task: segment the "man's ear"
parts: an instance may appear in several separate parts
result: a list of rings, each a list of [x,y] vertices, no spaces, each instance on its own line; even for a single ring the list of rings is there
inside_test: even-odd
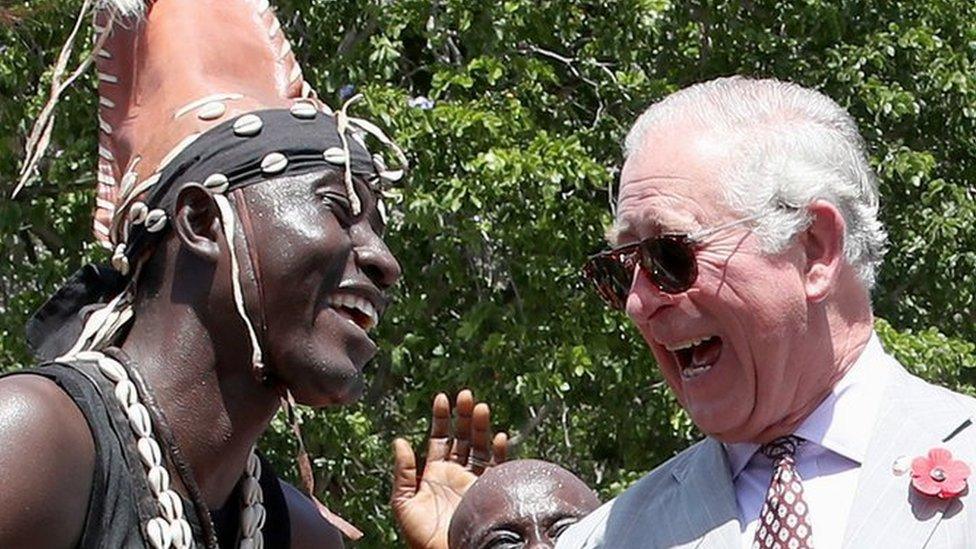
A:
[[[824,200],[817,200],[806,208],[812,219],[810,225],[802,234],[801,241],[803,245],[806,259],[804,277],[804,283],[808,302],[820,302],[832,292],[841,271],[844,259],[844,240],[846,225],[844,218],[836,206]]]
[[[196,183],[190,183],[181,188],[176,198],[174,226],[177,235],[181,242],[182,246],[195,255],[206,261],[216,262],[220,256],[220,243],[222,239],[221,222],[218,208],[214,199],[206,188]]]

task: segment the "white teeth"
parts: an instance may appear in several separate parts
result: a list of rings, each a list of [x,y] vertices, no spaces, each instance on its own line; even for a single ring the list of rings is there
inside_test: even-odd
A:
[[[372,303],[361,297],[346,293],[338,293],[328,298],[328,305],[335,307],[342,307],[356,310],[368,318],[367,324],[364,328],[367,332],[378,324],[379,318],[378,313]]]
[[[685,368],[681,370],[681,377],[684,379],[691,379],[699,376],[710,370],[712,366],[707,364],[706,366],[696,367],[691,367]]]
[[[704,337],[692,339],[682,342],[664,346],[667,350],[672,352],[692,347],[712,338],[713,336],[702,336]]]

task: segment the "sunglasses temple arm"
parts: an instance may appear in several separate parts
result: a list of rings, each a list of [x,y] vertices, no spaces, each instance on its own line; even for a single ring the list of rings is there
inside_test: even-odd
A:
[[[693,241],[697,241],[727,229],[757,220],[769,215],[769,212],[767,211],[744,218],[736,220],[714,227],[697,232],[689,235],[688,238]]]

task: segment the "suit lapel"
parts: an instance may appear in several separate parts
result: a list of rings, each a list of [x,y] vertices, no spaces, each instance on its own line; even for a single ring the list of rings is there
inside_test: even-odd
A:
[[[709,438],[700,445],[694,457],[675,469],[672,474],[679,486],[676,492],[675,512],[680,513],[671,524],[673,531],[668,546],[687,548],[729,548],[741,546],[741,533],[738,518],[738,510],[726,455],[720,443]]]
[[[843,543],[843,547],[869,547],[881,539],[897,540],[900,547],[924,547],[941,520],[949,501],[919,495],[911,487],[910,472],[900,475],[894,474],[893,465],[900,458],[909,460],[927,453],[929,449],[938,446],[947,448],[957,456],[966,453],[961,450],[974,443],[973,429],[964,427],[970,416],[964,407],[945,393],[911,376],[899,366],[892,374],[863,464]],[[954,433],[953,438],[943,443],[944,438]]]

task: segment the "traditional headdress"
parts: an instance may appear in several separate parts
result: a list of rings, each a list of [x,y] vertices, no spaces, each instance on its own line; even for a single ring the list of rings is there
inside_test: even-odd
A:
[[[94,53],[99,81],[99,158],[94,234],[112,253],[112,268],[88,266],[79,271],[38,311],[28,324],[28,340],[40,359],[87,357],[97,361],[105,374],[122,387],[129,381],[99,350],[110,344],[132,316],[138,272],[167,228],[177,193],[186,183],[200,183],[211,192],[217,204],[226,240],[234,244],[236,216],[225,195],[229,190],[287,175],[299,175],[331,167],[343,170],[353,214],[362,208],[353,186],[354,175],[379,192],[384,182],[399,180],[407,163],[404,155],[377,126],[346,112],[361,96],[352,97],[336,112],[322,102],[306,80],[268,0],[105,0],[95,12],[96,42]],[[259,336],[245,306],[235,246],[229,245],[235,306],[247,329],[256,371],[263,368]],[[152,439],[148,416],[143,420],[138,399],[125,391],[120,398],[141,440]],[[167,513],[146,525],[153,544],[186,528]],[[382,156],[370,153],[364,140],[370,136],[389,148],[400,166],[389,170]],[[310,466],[303,451],[299,466],[308,491],[312,492]],[[24,172],[29,177],[30,165],[44,151],[29,153]],[[35,133],[49,131],[50,120],[42,116]],[[256,458],[252,456],[246,473],[253,477]],[[149,477],[153,482],[153,466],[147,462]],[[158,461],[158,449],[147,453]],[[291,411],[290,393],[285,406]]]
[[[320,101],[304,76],[268,0],[111,0],[94,15],[97,35],[96,64],[99,81],[99,159],[94,231],[96,238],[112,251],[112,265],[117,273],[89,267],[78,274],[36,314],[29,327],[29,341],[41,357],[50,358],[104,346],[130,317],[136,272],[166,229],[177,192],[187,182],[201,183],[214,194],[228,241],[234,241],[234,212],[223,195],[233,189],[286,175],[296,175],[334,166],[343,170],[354,214],[361,206],[351,184],[354,174],[378,190],[384,182],[401,179],[407,159],[375,124],[347,115],[347,108],[362,97],[354,95],[336,112]],[[256,364],[260,367],[261,353],[257,334],[246,312],[237,272],[237,260],[230,246],[238,311],[249,332]],[[370,135],[391,150],[400,166],[389,170],[382,155],[369,153],[364,140]],[[88,315],[81,334],[65,349],[65,337],[75,333],[80,310],[110,298],[106,306]]]

